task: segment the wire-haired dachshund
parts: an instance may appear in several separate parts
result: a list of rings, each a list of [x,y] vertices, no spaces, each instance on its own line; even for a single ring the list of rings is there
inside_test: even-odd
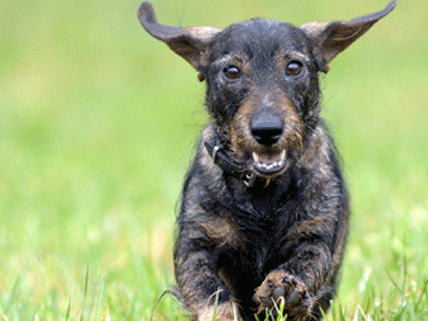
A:
[[[141,23],[148,33],[167,44],[172,50],[190,63],[198,72],[199,79],[207,84],[205,104],[212,120],[202,133],[195,158],[187,174],[183,190],[181,207],[178,217],[178,233],[174,254],[177,295],[196,320],[205,321],[220,320],[255,320],[257,315],[263,318],[268,312],[273,318],[279,314],[279,306],[288,320],[320,320],[335,295],[348,232],[349,210],[347,189],[341,172],[338,154],[324,122],[320,117],[321,98],[318,74],[327,72],[331,61],[396,6],[396,0],[392,0],[383,10],[348,21],[335,21],[327,23],[310,23],[297,27],[285,22],[261,19],[255,19],[234,24],[223,30],[209,27],[172,27],[158,23],[152,5],[147,2],[141,4],[138,15]]]

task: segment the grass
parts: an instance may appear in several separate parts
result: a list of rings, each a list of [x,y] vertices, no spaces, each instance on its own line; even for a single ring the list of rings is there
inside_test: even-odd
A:
[[[175,210],[184,174],[199,132],[207,120],[203,105],[204,85],[196,82],[196,74],[190,66],[144,33],[136,18],[138,1],[99,0],[83,2],[5,0],[0,2],[0,213],[0,320],[148,320],[153,313],[154,320],[181,320],[186,316],[172,296],[166,295],[157,304],[157,299],[173,282],[171,251],[173,244]],[[428,143],[428,78],[428,31],[425,27],[428,4],[425,0],[400,0],[397,9],[333,62],[329,74],[321,78],[324,91],[324,116],[330,123],[343,158],[352,198],[352,227],[338,295],[328,320],[424,320],[428,314],[428,247]],[[152,0],[161,22],[174,25],[182,18],[182,25],[208,25],[223,27],[233,22],[256,16],[285,20],[298,24],[313,20],[347,19],[383,8],[387,1],[304,1],[215,1],[178,1]]]

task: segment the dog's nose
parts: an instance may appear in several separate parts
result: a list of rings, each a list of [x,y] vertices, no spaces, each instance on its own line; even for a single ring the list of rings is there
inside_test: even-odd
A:
[[[264,108],[251,123],[250,127],[252,135],[256,140],[259,143],[266,146],[270,146],[276,143],[280,138],[283,131],[284,127],[282,119],[271,110],[267,108]]]

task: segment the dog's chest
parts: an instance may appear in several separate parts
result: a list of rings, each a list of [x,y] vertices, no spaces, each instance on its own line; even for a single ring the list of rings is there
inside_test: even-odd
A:
[[[242,236],[245,240],[243,248],[231,248],[224,249],[223,255],[220,256],[219,267],[220,265],[227,276],[229,284],[233,284],[232,288],[240,289],[248,287],[248,291],[252,291],[256,286],[262,282],[268,272],[276,267],[285,260],[280,251],[280,238],[277,231],[271,229],[267,229],[263,231],[245,231]],[[249,276],[242,280],[242,275]]]

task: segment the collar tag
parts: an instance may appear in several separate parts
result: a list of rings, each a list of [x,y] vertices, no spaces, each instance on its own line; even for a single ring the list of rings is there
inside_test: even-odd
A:
[[[249,188],[254,186],[254,183],[256,179],[256,176],[254,172],[248,172],[246,173],[245,173],[242,180],[245,186],[249,187]]]

